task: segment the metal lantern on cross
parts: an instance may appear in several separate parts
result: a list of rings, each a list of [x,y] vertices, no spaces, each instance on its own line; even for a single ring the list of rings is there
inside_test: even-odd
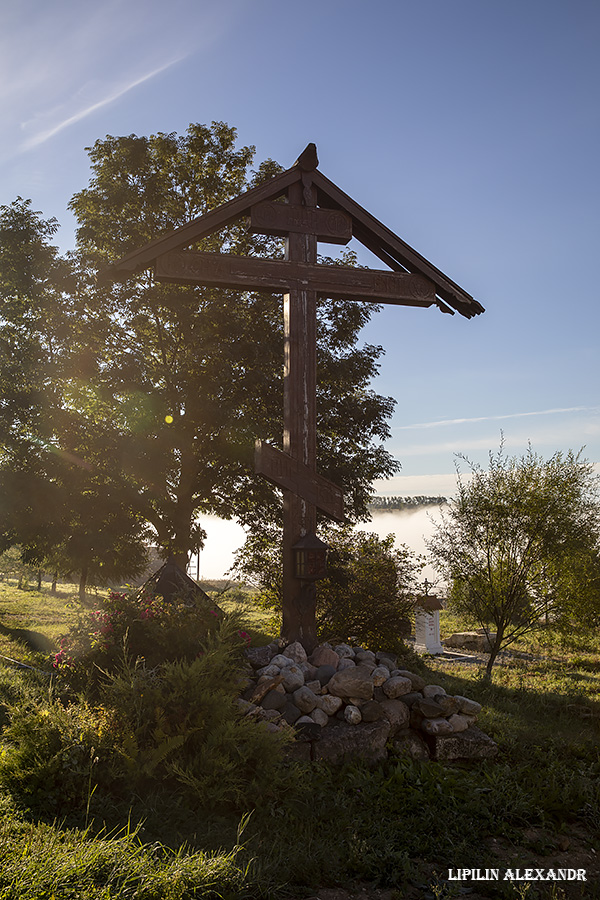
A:
[[[296,578],[305,581],[315,581],[326,576],[327,572],[327,557],[328,545],[313,534],[307,534],[301,538],[293,545],[294,559],[294,574]]]

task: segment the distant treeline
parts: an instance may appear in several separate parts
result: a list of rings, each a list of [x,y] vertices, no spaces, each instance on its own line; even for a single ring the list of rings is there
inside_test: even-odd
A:
[[[376,495],[368,506],[372,510],[398,510],[415,509],[435,505],[441,505],[448,502],[446,497],[440,496],[435,497],[429,496],[423,496],[403,497],[395,496],[385,497]]]

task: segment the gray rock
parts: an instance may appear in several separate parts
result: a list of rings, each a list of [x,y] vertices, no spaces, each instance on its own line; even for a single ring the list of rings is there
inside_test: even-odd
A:
[[[444,716],[448,717],[453,715],[459,711],[459,703],[455,697],[445,694],[443,695],[435,695],[435,701],[442,709]]]
[[[281,731],[281,730],[280,726],[273,722],[268,721],[264,723],[266,730],[272,733],[277,733]]]
[[[473,759],[483,759],[492,758],[498,754],[498,746],[492,739],[475,726],[471,726],[464,732],[447,736],[436,736],[432,742],[432,755],[435,760]]]
[[[293,662],[291,658],[280,653],[271,658],[270,665],[274,665],[279,666],[280,669],[284,667],[289,666]]]
[[[353,705],[360,709],[365,702],[366,702],[364,698],[356,697],[350,697],[348,698],[344,698],[347,704]]]
[[[306,686],[315,694],[321,694],[322,690],[322,686],[319,680],[310,681],[306,682]]]
[[[390,672],[396,668],[396,657],[389,653],[381,652],[376,655],[376,660],[379,665],[383,665],[387,667]]]
[[[359,724],[362,720],[362,717],[360,709],[353,705],[347,705],[344,710],[344,718],[347,723],[354,726]]]
[[[307,655],[305,649],[299,641],[297,641],[288,645],[283,652],[283,655],[290,658],[294,663],[307,662]]]
[[[394,755],[401,758],[406,757],[416,760],[429,760],[429,751],[425,742],[418,734],[410,730],[404,730],[394,736],[392,742],[392,751]]]
[[[293,724],[300,718],[302,714],[300,710],[292,703],[288,699],[288,701],[282,711],[283,717],[288,724]]]
[[[422,722],[421,727],[424,732],[430,735],[447,735],[453,733],[453,727],[447,719],[439,717],[440,718],[425,718]]]
[[[410,680],[402,676],[396,675],[398,676],[392,676],[381,686],[386,696],[391,700],[408,693],[412,690],[412,684]]]
[[[411,707],[418,701],[424,698],[421,693],[417,691],[413,691],[408,693],[409,694],[402,695],[402,700],[407,706]]]
[[[277,719],[280,717],[280,712],[276,709],[271,709],[261,708],[259,713],[259,717],[264,720],[268,720]]]
[[[444,711],[441,705],[435,700],[431,698],[423,697],[412,705],[411,710],[420,712],[423,717],[432,718],[444,717]]]
[[[458,695],[456,695],[454,699],[458,702],[458,708],[460,713],[477,716],[481,712],[482,708],[481,704],[468,698]]]
[[[423,696],[427,698],[433,698],[439,695],[445,695],[446,693],[445,689],[438,685],[430,684],[426,684],[422,689]]]
[[[361,715],[364,722],[373,722],[385,716],[385,714],[380,703],[375,700],[369,700],[364,702],[360,708]]]
[[[408,726],[410,721],[410,712],[409,708],[402,700],[396,699],[386,699],[379,704],[391,727],[390,734],[393,735],[398,731]]]
[[[340,710],[343,704],[343,700],[339,697],[328,694],[318,697],[318,706],[329,716],[333,716]]]
[[[363,723],[357,726],[351,726],[344,722],[331,721],[327,728],[322,730],[321,740],[314,745],[314,758],[336,762],[340,762],[347,758],[362,758],[374,762],[378,762],[387,758],[386,742],[389,736],[390,724],[385,718],[372,723]]]
[[[355,664],[360,667],[367,672],[372,673],[376,668],[375,664],[369,660],[365,660],[361,661],[355,660]]]
[[[296,690],[304,684],[304,674],[297,665],[293,664],[283,669],[282,673],[283,677],[283,684],[286,691],[290,693]]]
[[[454,733],[459,733],[467,730],[467,729],[471,723],[470,718],[456,713],[448,717],[449,722],[452,726]]]
[[[489,652],[496,637],[496,633],[490,633],[489,638],[486,635],[476,631],[454,633],[443,641],[443,644],[448,647],[473,651],[478,652]]]
[[[327,687],[330,694],[344,698],[357,698],[369,700],[373,698],[373,682],[371,678],[370,673],[359,666],[352,666],[354,667],[338,670],[328,683]]]
[[[353,659],[345,657],[340,659],[340,661],[337,670],[338,672],[348,668],[352,668],[356,666],[356,664]]]
[[[334,652],[342,659],[347,658],[353,659],[355,654],[353,649],[347,644],[342,643],[338,645],[334,648]]]
[[[270,662],[276,651],[270,646],[266,646],[264,647],[252,647],[244,649],[244,656],[250,663],[253,669],[259,669],[267,666]]]
[[[306,715],[302,715],[296,720],[295,724],[298,728],[303,725],[313,725],[315,724],[313,720],[310,716],[305,714]]]
[[[420,676],[407,670],[403,669],[397,669],[394,673],[410,679],[414,691],[422,691],[426,684],[425,680]]]
[[[269,678],[276,676],[280,673],[280,666],[270,664],[262,668],[257,671],[258,678],[265,676]]]
[[[303,662],[297,663],[298,667],[303,673],[305,677],[305,681],[310,681],[316,679],[316,667],[307,661]]]
[[[315,723],[321,727],[327,726],[329,722],[329,717],[326,712],[321,709],[317,707],[311,712],[310,716]]]
[[[287,702],[287,695],[274,689],[269,691],[262,700],[260,705],[261,705],[263,709],[278,710],[282,710],[285,706]]]
[[[318,703],[318,697],[305,685],[293,692],[293,702],[303,713],[308,714],[314,710]]]
[[[375,665],[376,661],[375,653],[369,650],[359,650],[355,652],[355,661],[359,664],[365,662],[369,662]]]
[[[375,687],[381,686],[389,679],[390,675],[388,669],[383,666],[377,666],[372,670],[371,675]]]
[[[320,667],[324,665],[333,666],[335,670],[340,662],[340,658],[336,652],[329,647],[321,645],[314,650],[309,659],[310,663],[318,669]]]
[[[328,665],[322,665],[317,668],[316,677],[322,685],[327,684],[336,671],[335,667]]]

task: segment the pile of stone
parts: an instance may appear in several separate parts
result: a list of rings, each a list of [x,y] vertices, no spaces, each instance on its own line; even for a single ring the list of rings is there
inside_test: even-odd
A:
[[[246,649],[246,657],[250,665],[248,681],[239,703],[248,715],[265,720],[270,731],[293,726],[298,738],[293,755],[298,758],[338,761],[351,755],[376,761],[386,758],[388,753],[420,759],[454,760],[492,757],[497,751],[497,745],[475,726],[481,705],[463,696],[451,696],[439,685],[427,684],[422,677],[398,666],[394,656],[344,644],[322,644],[308,657],[299,641],[285,646],[274,642],[265,647]]]

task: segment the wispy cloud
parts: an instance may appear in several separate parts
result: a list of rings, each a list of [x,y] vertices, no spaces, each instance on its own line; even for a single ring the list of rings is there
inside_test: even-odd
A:
[[[514,413],[509,413],[501,415],[436,420],[428,422],[392,426],[392,430],[408,430],[439,427],[439,426],[468,424],[531,417],[573,413],[580,412],[596,412],[600,411],[600,406],[576,406],[578,407],[559,408],[537,411]]]
[[[111,91],[104,97],[92,103],[43,130],[39,131],[24,142],[22,149],[27,150],[38,146],[53,137],[60,132],[90,115],[116,101],[132,90],[163,72],[183,59],[183,55],[177,57],[141,76],[133,79]]]

